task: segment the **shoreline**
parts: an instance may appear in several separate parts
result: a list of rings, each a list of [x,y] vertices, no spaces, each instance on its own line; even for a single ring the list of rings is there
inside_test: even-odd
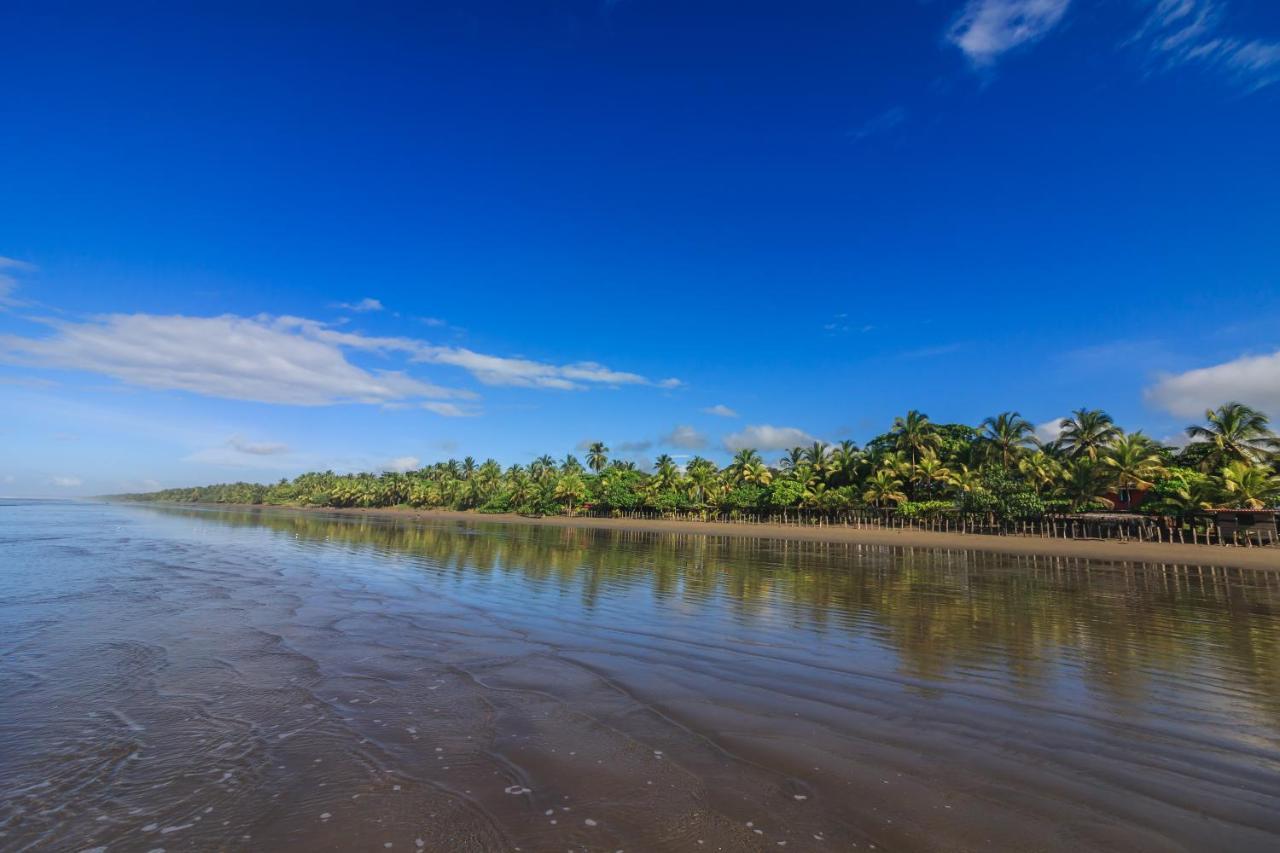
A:
[[[840,527],[794,527],[775,524],[708,522],[673,520],[548,516],[532,518],[510,513],[484,514],[468,511],[387,507],[373,509],[193,503],[135,503],[131,505],[243,510],[389,519],[403,521],[444,521],[544,526],[577,529],[625,530],[661,534],[698,535],[947,550],[981,551],[1014,555],[1078,558],[1115,563],[1144,563],[1280,571],[1280,548],[1123,542],[1114,540],[1046,539],[1035,537],[948,533],[910,529],[869,530]]]

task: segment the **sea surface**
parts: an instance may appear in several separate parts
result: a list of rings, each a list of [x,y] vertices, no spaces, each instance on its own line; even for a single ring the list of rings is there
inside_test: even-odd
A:
[[[0,500],[0,851],[314,851],[1111,850],[1280,851],[1280,572],[1108,563],[975,553],[458,522],[417,523],[272,511],[252,512]]]

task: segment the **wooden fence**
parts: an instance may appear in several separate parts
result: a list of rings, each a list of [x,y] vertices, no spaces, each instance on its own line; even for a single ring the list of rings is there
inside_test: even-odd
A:
[[[601,518],[624,518],[642,520],[672,520],[734,524],[765,524],[805,527],[839,527],[864,530],[918,530],[945,533],[1020,536],[1060,539],[1082,539],[1253,547],[1272,547],[1279,541],[1274,526],[1224,532],[1209,515],[1181,519],[1169,517],[1073,514],[1051,515],[1029,520],[1000,520],[989,514],[940,513],[922,517],[907,517],[890,510],[859,509],[829,513],[819,511],[797,510],[768,514],[729,512],[673,512],[606,510],[592,507],[577,514]]]

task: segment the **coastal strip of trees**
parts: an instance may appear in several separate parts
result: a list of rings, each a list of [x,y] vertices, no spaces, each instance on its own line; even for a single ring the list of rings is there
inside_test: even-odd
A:
[[[535,515],[550,514],[910,527],[971,532],[1021,532],[1036,535],[1118,535],[1194,542],[1211,533],[1206,512],[1225,509],[1262,509],[1280,506],[1280,441],[1263,412],[1233,401],[1206,412],[1204,422],[1187,427],[1188,442],[1177,448],[1120,428],[1106,411],[1081,408],[1065,419],[1053,441],[1038,440],[1033,425],[1014,410],[991,416],[977,426],[936,422],[914,410],[895,420],[891,429],[860,447],[852,441],[796,447],[771,464],[754,449],[740,449],[725,468],[697,455],[680,464],[664,453],[647,472],[631,461],[612,459],[604,442],[590,443],[583,456],[541,457],[505,468],[495,460],[451,459],[408,472],[356,473],[313,472],[272,484],[232,483],[112,496],[135,501],[356,508],[405,507]],[[1117,509],[1133,509],[1131,525],[1097,518],[1091,533],[1087,515]]]

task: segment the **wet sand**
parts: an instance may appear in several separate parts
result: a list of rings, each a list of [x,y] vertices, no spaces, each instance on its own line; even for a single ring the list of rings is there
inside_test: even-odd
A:
[[[617,529],[654,533],[699,535],[753,539],[857,544],[954,551],[973,551],[1018,555],[1077,558],[1114,563],[1140,563],[1269,570],[1280,571],[1280,547],[1248,547],[1150,543],[948,533],[913,530],[873,530],[836,527],[811,527],[759,524],[550,516],[534,518],[511,514],[486,514],[463,511],[400,508],[348,509],[297,507],[244,507],[240,509],[341,515],[406,520],[437,520],[561,527],[579,529]]]
[[[0,510],[0,850],[131,851],[709,851],[1280,850],[1280,580],[1275,573],[1102,563],[1058,557],[731,536],[654,535],[634,526],[493,524],[485,515],[394,521],[365,514],[59,504]]]

